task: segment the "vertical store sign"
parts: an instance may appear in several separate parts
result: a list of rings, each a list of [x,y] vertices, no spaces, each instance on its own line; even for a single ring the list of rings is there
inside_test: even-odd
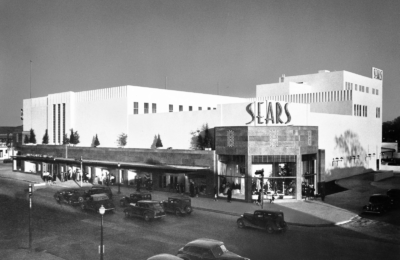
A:
[[[383,71],[380,69],[373,67],[372,68],[372,77],[373,79],[377,79],[382,81],[383,79]]]
[[[245,124],[255,123],[255,125],[277,125],[288,124],[291,120],[291,115],[289,111],[289,103],[280,102],[276,101],[270,101],[266,100],[264,101],[259,101],[251,103],[246,106],[246,112],[251,116],[251,121]],[[284,105],[281,104],[284,103]]]

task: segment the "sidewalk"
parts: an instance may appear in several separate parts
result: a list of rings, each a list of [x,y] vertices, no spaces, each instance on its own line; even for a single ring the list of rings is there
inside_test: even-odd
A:
[[[337,194],[326,196],[324,203],[320,200],[294,201],[283,201],[275,200],[274,203],[264,202],[263,208],[266,209],[282,211],[285,215],[285,219],[289,225],[307,226],[311,227],[339,225],[348,222],[360,212],[356,212],[338,207],[334,205]],[[192,199],[192,207],[196,210],[202,210],[235,216],[239,216],[245,212],[252,212],[257,209],[262,207],[255,204],[238,201],[233,201],[227,204],[226,199],[222,198],[215,202],[212,198],[196,197]],[[0,177],[5,178],[17,179],[31,183],[43,183],[41,177],[37,175],[25,173],[5,171],[0,171]],[[121,194],[118,194],[118,186],[111,186],[114,196],[116,202],[123,196],[128,195],[136,190],[134,187],[120,186]],[[176,193],[157,191],[151,191],[154,200],[164,200],[171,196],[178,194]],[[68,188],[80,188],[78,184],[72,181],[64,182],[57,181],[56,184],[52,184],[53,187]],[[83,188],[88,188],[93,185],[85,183]],[[347,203],[351,202],[350,198]],[[359,206],[357,201],[357,208]]]

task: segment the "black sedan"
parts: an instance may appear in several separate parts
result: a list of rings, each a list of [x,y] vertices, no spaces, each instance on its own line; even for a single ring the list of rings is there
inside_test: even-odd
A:
[[[79,205],[80,201],[80,199],[78,198],[82,197],[83,193],[83,191],[75,189],[69,189],[65,190],[59,191],[54,194],[54,197],[58,203],[62,203],[63,202],[72,205]]]

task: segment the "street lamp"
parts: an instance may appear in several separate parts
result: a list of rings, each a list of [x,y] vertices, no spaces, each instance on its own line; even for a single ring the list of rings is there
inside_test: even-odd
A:
[[[100,260],[103,260],[104,249],[103,240],[103,216],[105,212],[105,209],[102,204],[100,208],[99,207],[99,212],[101,216],[101,238],[100,251],[99,249],[100,253]]]
[[[82,165],[82,160],[83,162],[82,157],[81,155],[80,160],[81,168],[80,166],[81,170],[80,168],[81,172],[80,174],[82,175],[80,176],[81,182],[81,188],[83,184],[82,183],[83,176]]]
[[[118,194],[122,193],[120,191],[121,174],[120,173],[120,163],[118,163]]]

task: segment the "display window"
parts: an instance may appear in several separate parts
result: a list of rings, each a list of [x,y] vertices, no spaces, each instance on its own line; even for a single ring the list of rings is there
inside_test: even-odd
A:
[[[219,197],[228,197],[229,188],[231,191],[231,198],[243,200],[245,199],[245,155],[219,155],[218,167],[219,171],[218,180],[218,193]]]
[[[262,190],[264,193],[264,198],[271,199],[273,195],[274,199],[290,199],[295,198],[296,194],[296,162],[273,162],[271,163],[265,163],[253,164],[251,173],[252,177],[252,194],[255,195],[259,194]],[[263,170],[264,174],[264,178],[262,180],[260,175],[255,174],[256,171]]]

